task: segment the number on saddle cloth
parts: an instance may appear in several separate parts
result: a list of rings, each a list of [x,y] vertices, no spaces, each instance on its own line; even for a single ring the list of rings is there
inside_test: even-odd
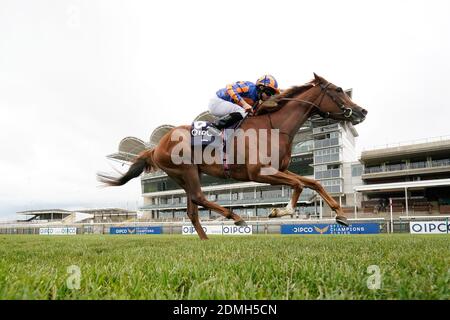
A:
[[[191,126],[191,132],[190,130],[191,140],[191,145],[192,147],[196,146],[200,146],[205,147],[212,144],[217,145],[217,146],[222,145],[222,140],[221,136],[214,136],[208,129],[212,123],[205,121],[194,121]]]

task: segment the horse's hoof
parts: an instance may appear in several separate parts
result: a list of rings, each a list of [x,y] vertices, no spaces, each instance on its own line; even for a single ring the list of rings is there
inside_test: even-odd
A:
[[[275,208],[273,209],[272,209],[270,214],[269,214],[268,218],[274,218],[278,217],[278,210],[279,209]]]
[[[245,220],[241,219],[241,220],[235,222],[234,224],[237,226],[243,227],[247,226],[247,222],[246,224]]]
[[[341,225],[348,227],[349,225],[347,218],[344,216],[336,216],[336,222]]]

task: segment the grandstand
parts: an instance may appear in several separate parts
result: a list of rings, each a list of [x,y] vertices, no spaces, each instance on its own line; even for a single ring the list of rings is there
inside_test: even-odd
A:
[[[359,186],[355,186],[354,190],[360,194],[362,199],[360,205],[355,208],[360,217],[367,216],[386,216],[390,211],[389,203],[391,198],[393,214],[397,216],[403,215],[407,216],[424,215],[430,216],[450,213],[450,137],[438,137],[377,147],[362,152],[360,160],[365,167],[361,177],[363,184]]]
[[[72,223],[76,222],[91,223],[120,222],[126,221],[137,218],[137,212],[118,208],[104,208],[100,209],[82,209],[73,211],[58,209],[30,210],[17,212],[18,216],[23,216],[26,218],[17,220],[18,223]]]
[[[45,222],[60,221],[66,218],[72,214],[72,212],[67,210],[57,209],[44,209],[40,210],[30,210],[18,212],[16,213],[21,216],[21,219],[18,219],[18,222]]]

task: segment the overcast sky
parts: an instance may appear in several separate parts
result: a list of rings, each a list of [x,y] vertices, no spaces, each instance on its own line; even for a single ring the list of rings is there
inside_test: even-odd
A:
[[[360,135],[357,141],[358,149],[402,141],[449,135],[450,101],[450,42],[449,1],[228,1],[153,1],[1,0],[0,8],[0,218],[14,218],[16,211],[28,209],[118,207],[134,209],[142,203],[139,178],[120,188],[99,188],[94,173],[111,169],[105,155],[116,152],[121,138],[134,136],[147,141],[153,129],[162,124],[188,124],[197,115],[206,109],[209,98],[225,84],[239,80],[255,81],[261,74],[272,73],[284,89],[310,81],[313,71],[340,86],[354,89],[354,101],[369,111],[366,121],[356,127]]]

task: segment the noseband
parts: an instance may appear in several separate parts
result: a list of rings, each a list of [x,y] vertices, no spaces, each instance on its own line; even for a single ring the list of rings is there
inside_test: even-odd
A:
[[[327,83],[326,85],[322,84],[319,85],[322,93],[318,105],[308,101],[300,99],[292,98],[282,98],[279,100],[294,101],[305,103],[311,105],[316,109],[315,113],[319,114],[321,117],[326,118],[338,116],[344,116],[345,118],[349,118],[352,116],[353,110],[345,105],[342,101],[338,101],[337,97],[331,94],[328,90],[331,83]],[[320,107],[322,102],[326,94],[338,107],[343,112],[338,113],[334,113],[326,112],[322,111]]]

